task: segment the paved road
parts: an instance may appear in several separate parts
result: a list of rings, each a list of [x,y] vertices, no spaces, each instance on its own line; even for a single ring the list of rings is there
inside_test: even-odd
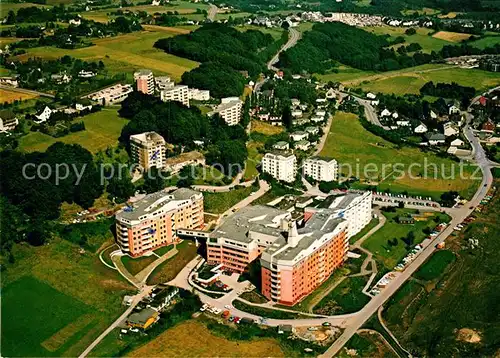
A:
[[[267,68],[270,70],[276,71],[279,69],[273,66],[276,64],[279,60],[279,57],[280,53],[296,45],[296,44],[301,37],[301,32],[297,31],[296,29],[290,28],[289,29],[289,36],[288,40],[283,46],[267,64]]]
[[[378,308],[384,304],[403,284],[434,252],[437,244],[444,241],[453,231],[454,227],[459,224],[468,216],[472,213],[471,207],[477,206],[487,193],[491,187],[493,180],[492,175],[490,170],[491,166],[485,155],[484,151],[477,140],[476,142],[470,132],[464,131],[467,138],[475,148],[475,158],[483,173],[483,178],[480,187],[468,204],[456,209],[451,213],[452,219],[448,227],[429,244],[401,274],[390,283],[379,295],[374,297],[357,315],[350,320],[350,323],[343,333],[321,357],[334,357],[340,350],[356,332],[371,316],[377,312]]]
[[[207,14],[207,19],[212,21],[212,22],[214,21],[218,11],[218,7],[216,5],[212,4],[211,3]]]
[[[279,60],[279,56],[281,52],[286,50],[296,45],[297,41],[301,38],[302,34],[298,31],[290,27],[289,32],[289,37],[287,42],[283,46],[273,57],[267,64],[268,70],[277,71],[279,69],[274,66]],[[254,92],[259,92],[262,86],[269,78],[264,77],[255,84],[254,88]]]
[[[7,90],[12,91],[29,94],[44,97],[51,98],[55,98],[55,96],[51,94],[37,91],[33,90],[26,89],[18,87],[14,87],[5,85],[0,85],[0,89],[4,89]]]
[[[313,155],[318,156],[323,149],[327,139],[330,132],[330,129],[333,121],[333,117],[330,112],[329,115],[329,117],[327,123],[327,125],[323,128],[324,133]]]
[[[386,130],[389,130],[390,128],[382,125],[373,106],[371,104],[371,100],[364,99],[360,97],[353,93],[348,93],[337,91],[336,90],[337,97],[338,95],[342,99],[348,96],[352,96],[360,105],[364,106],[365,111],[365,115],[368,121]]]

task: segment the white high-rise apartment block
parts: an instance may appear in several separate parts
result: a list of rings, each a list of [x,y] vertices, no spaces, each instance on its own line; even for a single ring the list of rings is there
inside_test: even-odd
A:
[[[162,101],[166,102],[167,101],[175,101],[180,102],[186,106],[189,107],[189,91],[188,86],[184,85],[175,85],[175,86],[169,89],[162,90],[160,93],[160,97]]]
[[[303,175],[306,177],[310,177],[317,181],[324,181],[329,182],[338,180],[338,164],[336,160],[332,158],[313,156],[305,160],[303,164]]]
[[[136,82],[137,91],[147,94],[151,95],[154,94],[154,90],[155,86],[153,73],[151,70],[145,69],[141,69],[134,73],[134,79]]]
[[[348,193],[344,195],[327,197],[321,206],[334,210],[338,217],[342,218],[348,221],[349,225],[348,230],[348,236],[349,238],[360,232],[372,219],[372,192],[369,191],[361,193]],[[314,209],[308,209],[307,210],[312,210],[314,213]]]
[[[269,174],[274,178],[280,181],[293,182],[295,179],[297,171],[297,160],[295,155],[291,152],[269,152],[271,153],[266,153],[262,159],[262,171]]]
[[[210,98],[210,91],[208,90],[202,90],[194,88],[190,88],[189,91],[189,99],[191,99],[201,101],[208,101]]]
[[[171,80],[171,78],[167,76],[156,76],[154,79],[155,85],[157,90],[160,91],[173,88],[175,86],[175,82]]]
[[[217,113],[222,117],[229,126],[235,125],[239,123],[241,119],[242,110],[243,102],[237,97],[228,97],[221,99],[221,104],[216,107],[215,111],[211,112],[210,115]]]
[[[147,132],[130,136],[131,155],[133,162],[139,165],[142,169],[147,170],[152,167],[161,168],[165,168],[166,152],[166,143],[163,137],[155,132]]]

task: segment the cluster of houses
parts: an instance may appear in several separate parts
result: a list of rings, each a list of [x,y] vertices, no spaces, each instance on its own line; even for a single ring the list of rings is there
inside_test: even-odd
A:
[[[93,106],[89,99],[81,99],[76,102],[73,106],[63,107],[55,109],[50,108],[49,106],[45,106],[41,111],[34,115],[34,119],[33,121],[37,124],[41,124],[48,121],[53,113],[61,112],[70,115],[79,113],[83,111],[91,111],[93,108]]]
[[[165,311],[175,300],[178,297],[179,289],[173,286],[169,286],[163,289],[157,288],[153,289],[151,293],[147,296],[134,308],[134,312],[128,316],[125,322],[131,331],[137,331],[137,329],[145,330],[158,321],[160,317],[160,313]],[[131,305],[133,298],[130,296],[125,296],[123,302],[126,305]],[[127,333],[127,330],[122,330],[122,333]]]

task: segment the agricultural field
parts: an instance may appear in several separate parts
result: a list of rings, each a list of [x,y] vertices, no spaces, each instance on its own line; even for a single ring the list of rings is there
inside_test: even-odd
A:
[[[420,70],[415,70],[419,67],[414,68],[415,72],[402,72],[398,71],[381,74],[364,78],[362,77],[356,80],[357,84],[365,91],[379,92],[388,94],[393,93],[399,95],[403,95],[409,93],[418,94],[421,87],[429,81],[447,83],[455,82],[463,86],[470,86],[476,88],[476,90],[481,91],[494,87],[500,84],[500,73],[485,71],[478,69],[464,69],[453,66],[445,65],[434,65],[437,67]]]
[[[367,31],[374,33],[378,35],[389,35],[392,40],[400,36],[405,37],[405,43],[394,45],[398,47],[402,45],[407,45],[411,43],[419,43],[422,47],[424,52],[429,53],[433,51],[439,51],[445,45],[449,45],[454,43],[450,41],[440,38],[436,38],[430,35],[433,31],[432,29],[422,28],[416,28],[416,34],[412,35],[405,35],[406,28],[401,27],[381,26],[375,27],[368,27],[362,28]]]
[[[402,239],[407,237],[412,232],[414,236],[412,247],[423,241],[428,236],[422,231],[426,228],[432,229],[439,223],[450,220],[446,214],[438,214],[430,212],[419,214],[414,210],[406,209],[397,209],[396,212],[382,212],[387,220],[383,227],[382,227],[363,242],[362,246],[366,249],[373,253],[374,257],[388,269],[393,269],[397,264],[408,252],[407,245]],[[417,215],[414,224],[401,224],[396,220],[400,216],[407,216],[410,215]],[[395,240],[397,245],[389,244],[387,240]]]
[[[18,244],[13,247],[14,263],[3,263],[2,282],[2,311],[9,314],[2,315],[2,354],[10,356],[78,356],[122,311],[121,300],[123,295],[131,292],[134,288],[127,283],[113,270],[107,268],[100,262],[96,253],[80,251],[80,247],[67,241],[55,238],[47,246],[31,247],[25,244]]]
[[[233,341],[212,333],[204,324],[194,320],[189,320],[169,329],[154,339],[130,353],[130,357],[142,357],[146,356],[165,357],[192,357],[196,356],[203,357],[225,356],[238,357],[261,357],[265,356],[280,357],[285,356],[279,344],[276,340],[269,338],[258,338],[246,341]]]
[[[336,68],[337,72],[332,72],[324,74],[315,74],[319,79],[325,82],[331,81],[336,82],[349,83],[361,77],[366,77],[376,75],[376,72],[365,71],[340,64]]]
[[[240,26],[236,26],[235,28],[240,31],[254,30],[259,31],[266,34],[269,34],[276,40],[280,39],[283,33],[283,29],[279,28],[267,28],[259,26],[253,25],[244,25]]]
[[[440,31],[432,35],[432,37],[435,38],[451,42],[457,42],[455,43],[461,42],[470,38],[472,36],[469,34],[461,33],[444,31]]]
[[[431,153],[426,153],[417,148],[404,147],[400,148],[366,130],[357,119],[356,115],[343,112],[336,112],[325,145],[320,155],[337,159],[344,175],[349,176],[353,175],[361,179],[361,183],[376,185],[379,190],[389,189],[396,192],[408,191],[409,195],[420,195],[438,198],[444,192],[451,190],[456,190],[464,197],[469,198],[476,191],[478,180],[467,179],[474,168],[465,167],[466,179],[461,179],[459,174],[460,168],[450,159],[438,157]],[[452,169],[456,175],[456,179],[443,179],[445,171],[449,175]],[[394,176],[394,170],[397,162],[400,169],[404,167],[402,175]],[[438,167],[436,172],[433,168],[434,163]],[[376,170],[372,171],[375,165]]]
[[[154,43],[159,39],[178,35],[180,33],[187,33],[189,30],[177,28],[161,28],[161,30],[156,27],[150,27],[151,31],[144,31],[121,35],[115,37],[93,40],[94,46],[71,50],[52,47],[40,47],[28,49],[28,53],[18,56],[18,59],[23,60],[33,56],[50,59],[58,58],[67,55],[87,61],[103,61],[109,74],[127,74],[128,78],[132,79],[133,72],[140,68],[146,68],[150,69],[157,75],[170,75],[175,81],[179,81],[183,73],[191,70],[199,65],[197,62],[183,58],[168,54],[161,50],[153,48]]]
[[[24,101],[36,98],[38,98],[38,96],[34,94],[23,93],[18,91],[2,89],[0,87],[0,102],[4,103],[6,102],[10,103],[15,101],[16,100],[20,101]]]
[[[491,35],[488,35],[477,40],[471,42],[470,44],[475,47],[482,49],[493,46],[499,44],[500,44],[500,35],[496,33],[492,33]]]
[[[75,132],[59,138],[55,138],[49,135],[39,132],[30,132],[21,138],[19,145],[20,149],[27,152],[40,151],[44,151],[51,145],[59,141],[68,144],[79,144],[93,153],[104,150],[108,147],[113,147],[118,144],[118,140],[121,130],[128,120],[119,117],[116,108],[103,108],[101,111],[90,114],[84,117],[78,118],[74,121],[78,122],[83,121],[86,127],[85,131]]]
[[[26,2],[25,4],[24,2],[20,3],[6,2],[2,2],[0,8],[0,16],[2,19],[7,16],[9,11],[14,11],[15,13],[21,8],[31,7],[34,6],[38,7],[49,8],[49,6],[37,4],[36,5],[32,3]]]

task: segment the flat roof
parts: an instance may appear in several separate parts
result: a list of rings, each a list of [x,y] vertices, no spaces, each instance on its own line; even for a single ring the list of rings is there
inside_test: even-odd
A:
[[[136,202],[131,206],[127,206],[116,214],[117,217],[124,218],[130,220],[138,220],[142,216],[153,212],[169,202],[175,200],[188,200],[194,195],[199,194],[198,192],[185,188],[180,188],[171,193],[169,193],[162,191],[146,195],[144,198]]]

